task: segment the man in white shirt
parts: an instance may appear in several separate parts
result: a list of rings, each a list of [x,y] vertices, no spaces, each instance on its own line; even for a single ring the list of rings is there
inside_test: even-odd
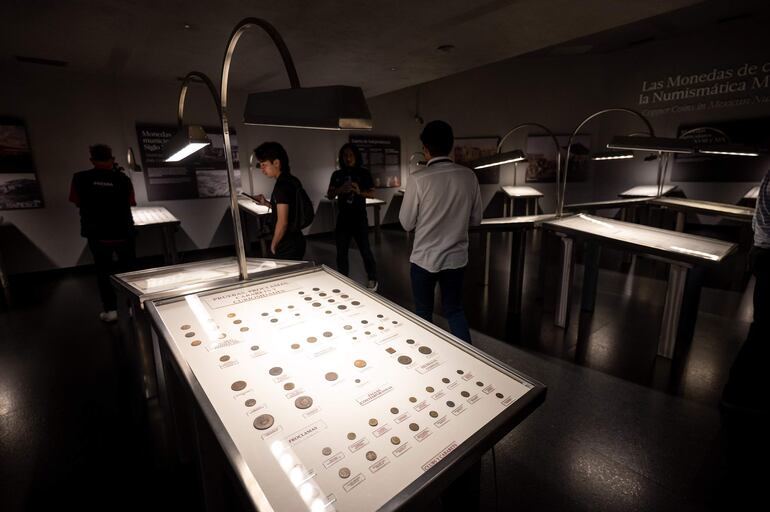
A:
[[[480,190],[476,175],[469,169],[454,163],[448,156],[452,150],[454,139],[451,126],[444,121],[434,120],[426,125],[420,137],[427,160],[427,166],[413,174],[408,182],[399,216],[400,222],[406,231],[415,230],[414,246],[410,257],[412,286],[416,315],[432,322],[435,285],[440,285],[443,310],[451,331],[455,336],[470,343],[470,333],[462,305],[462,286],[464,270],[468,262],[468,226],[481,224],[482,210]]]

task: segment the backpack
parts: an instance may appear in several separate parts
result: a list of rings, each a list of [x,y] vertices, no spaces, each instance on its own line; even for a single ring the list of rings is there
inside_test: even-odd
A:
[[[314,221],[314,207],[312,202],[302,185],[300,181],[296,178],[295,187],[295,204],[296,210],[292,227],[296,232],[307,227]]]

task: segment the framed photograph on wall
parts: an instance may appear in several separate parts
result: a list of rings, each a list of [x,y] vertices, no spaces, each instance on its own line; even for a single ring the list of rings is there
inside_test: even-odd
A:
[[[401,186],[401,153],[400,138],[395,136],[361,135],[349,135],[349,142],[355,145],[361,153],[364,167],[370,171],[376,188],[392,188]]]
[[[0,117],[0,210],[35,208],[42,208],[44,204],[25,125],[20,119]]]
[[[461,165],[468,166],[468,163],[483,157],[495,154],[500,138],[497,136],[477,136],[475,137],[456,137],[452,156],[455,162]],[[500,166],[495,166],[473,171],[477,177],[479,184],[498,184],[500,181]]]
[[[530,135],[527,140],[527,146],[526,150],[528,161],[526,176],[526,182],[556,182],[557,153],[551,136],[545,135]],[[578,135],[573,139],[567,181],[586,181],[590,162],[590,135]],[[562,150],[562,155],[566,155],[566,149],[569,139],[569,135],[557,135],[556,138]]]

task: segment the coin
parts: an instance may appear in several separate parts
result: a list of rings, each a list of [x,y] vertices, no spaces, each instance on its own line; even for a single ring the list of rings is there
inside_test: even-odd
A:
[[[246,388],[247,385],[245,381],[236,381],[231,385],[231,389],[234,391],[240,391]]]
[[[344,467],[340,469],[338,473],[341,478],[345,479],[349,478],[351,474],[350,469]]]
[[[305,297],[304,300],[307,301],[312,301],[312,297]]]
[[[360,305],[360,302],[358,301],[353,301],[350,303],[355,306]]]
[[[377,426],[378,424],[378,420],[374,418],[371,418],[369,421],[369,425],[373,427]]]
[[[300,295],[304,295],[305,292],[303,291],[299,291],[298,294]]]
[[[219,335],[219,339],[223,339],[227,337],[226,333],[222,333]]]
[[[477,381],[476,384],[477,386],[482,387],[484,386],[483,382],[479,381]]]
[[[250,329],[247,327],[241,327],[240,330],[242,332],[246,332]]]
[[[185,334],[185,337],[190,338],[195,336],[195,332],[189,332]]]
[[[462,391],[461,394],[463,397],[467,397],[466,398],[470,396],[470,393],[466,391]]]
[[[451,382],[450,381],[450,379],[445,377],[446,378],[442,378],[442,382],[447,383]]]
[[[365,331],[364,335],[365,333],[365,335],[369,335],[372,333],[369,331]]]
[[[426,355],[432,353],[432,351],[429,347],[425,346],[422,346],[418,348],[418,350],[419,352]]]
[[[308,396],[299,396],[295,401],[295,406],[299,409],[306,409],[312,406],[313,402],[312,398]]]
[[[393,319],[392,324],[396,325],[394,324],[398,324],[398,321],[394,320]]]
[[[276,311],[274,312],[278,313],[282,312],[282,309],[278,308],[274,310]]]
[[[338,309],[343,310],[347,309],[346,308],[346,306],[344,305],[340,305],[339,304]]]
[[[390,442],[394,445],[399,445],[400,443],[401,442],[399,437],[395,436],[394,436],[390,438]]]
[[[289,309],[294,309],[294,306],[293,305],[289,305],[288,308]]]
[[[296,344],[292,344],[291,347],[292,349],[296,349],[295,350],[300,348],[300,345],[295,343]]]
[[[347,434],[347,439],[352,441],[356,439],[356,434],[352,432],[351,432]]]
[[[349,296],[345,294],[341,295],[341,297],[347,299]]]
[[[331,314],[332,312],[328,310],[327,311],[326,309],[325,314]]]
[[[191,342],[191,346],[198,346],[202,343],[201,340],[195,340]]]
[[[368,320],[362,320],[361,323],[365,325],[366,324],[368,324]]]
[[[269,370],[269,374],[272,376],[276,376],[280,375],[283,371],[281,367],[274,367]]]
[[[230,356],[228,355],[224,355],[219,358],[219,360],[222,362],[226,362],[230,360]]]
[[[437,411],[430,411],[429,414],[432,418],[434,418],[438,417],[438,415]]]
[[[335,293],[340,293],[340,290],[338,289],[333,289],[332,292]]]
[[[253,425],[256,429],[261,430],[265,430],[273,426],[274,422],[274,417],[269,414],[263,414],[254,419]]]
[[[426,389],[426,390],[428,393],[432,393],[436,390],[431,386],[427,386]]]
[[[359,359],[354,362],[354,365],[358,368],[364,368],[366,365],[367,364],[365,360],[363,360]]]
[[[394,407],[390,409],[390,412],[393,414],[397,414],[399,413],[399,409],[395,407]]]
[[[188,330],[192,327],[190,325],[186,324],[180,327],[181,330]]]
[[[393,348],[392,347],[388,347],[387,349],[386,347],[386,352],[390,354],[392,354],[396,353],[396,350]]]
[[[318,338],[310,336],[312,337],[308,337],[306,341],[309,343],[313,343],[317,342],[317,339]]]
[[[372,461],[376,460],[377,456],[375,452],[373,451],[368,451],[365,456],[368,461]]]
[[[462,370],[457,370],[457,372],[459,375],[463,375],[464,373],[464,371]]]
[[[410,423],[409,426],[410,430],[414,431],[418,431],[419,429],[419,425],[415,423]]]
[[[334,303],[335,301],[335,299],[331,298],[333,299],[328,299],[329,304],[330,303]]]
[[[278,319],[274,318],[273,318],[269,321],[272,323],[277,323],[278,321]]]
[[[384,327],[383,326],[379,326],[378,329],[379,330],[384,330]]]
[[[412,339],[407,339],[406,342],[408,344],[413,344],[416,342]]]
[[[254,399],[249,399],[245,401],[244,404],[247,407],[252,407],[256,404],[256,400]]]
[[[236,316],[235,313],[228,313],[227,316],[228,318],[232,318]]]
[[[233,324],[241,324],[243,320],[237,319],[233,321]]]
[[[359,379],[355,379],[355,383],[357,383],[357,384],[361,382],[361,380]]]
[[[312,306],[316,307],[320,307],[322,305],[318,302],[314,302],[313,304],[312,302]]]
[[[290,382],[284,384],[284,389],[288,391],[292,390],[295,388],[295,384]]]
[[[415,403],[417,400],[417,398],[412,396],[412,397],[409,398],[409,401],[413,403]]]
[[[333,332],[327,331],[323,333],[323,336],[326,337],[330,337],[334,334],[332,333]]]
[[[333,381],[337,380],[338,376],[338,374],[334,372],[329,372],[325,374],[325,379],[328,381]]]
[[[254,351],[255,351],[259,350],[259,346],[253,345],[255,346],[251,346],[251,350]]]
[[[325,297],[327,294],[323,292],[322,292],[318,294],[320,295],[318,296]]]
[[[314,290],[312,291],[319,291],[320,289],[316,287],[312,289]]]
[[[267,312],[263,312],[262,314],[261,312],[261,316],[266,317],[264,316],[268,316],[268,313]]]
[[[446,402],[446,405],[451,408],[455,407],[455,403],[451,400]]]
[[[403,355],[398,357],[398,362],[404,365],[407,365],[411,363],[412,361],[412,359],[408,356]]]
[[[498,392],[495,396],[500,399],[501,399],[505,396],[503,394]]]
[[[322,449],[322,453],[324,456],[328,456],[331,455],[332,451],[333,450],[329,447],[325,447]]]
[[[377,318],[384,318],[384,315],[380,314],[379,315],[378,313]]]

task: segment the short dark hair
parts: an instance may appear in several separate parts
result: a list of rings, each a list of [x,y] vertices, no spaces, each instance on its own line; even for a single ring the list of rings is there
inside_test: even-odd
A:
[[[447,156],[451,151],[453,146],[454,140],[453,130],[449,124],[440,120],[433,120],[426,124],[420,136],[421,142],[428,150],[432,156]]]
[[[254,153],[258,161],[268,161],[279,160],[281,165],[281,172],[290,173],[289,158],[287,152],[279,142],[264,142],[255,149]]]
[[[351,143],[345,143],[340,149],[338,155],[338,162],[341,169],[347,167],[343,154],[346,149],[350,149],[354,153],[355,162],[354,167],[362,167],[363,163],[363,159],[359,149],[358,150],[357,146]]]
[[[111,147],[105,144],[96,144],[89,147],[90,155],[91,159],[95,161],[102,162],[106,162],[114,159]]]

